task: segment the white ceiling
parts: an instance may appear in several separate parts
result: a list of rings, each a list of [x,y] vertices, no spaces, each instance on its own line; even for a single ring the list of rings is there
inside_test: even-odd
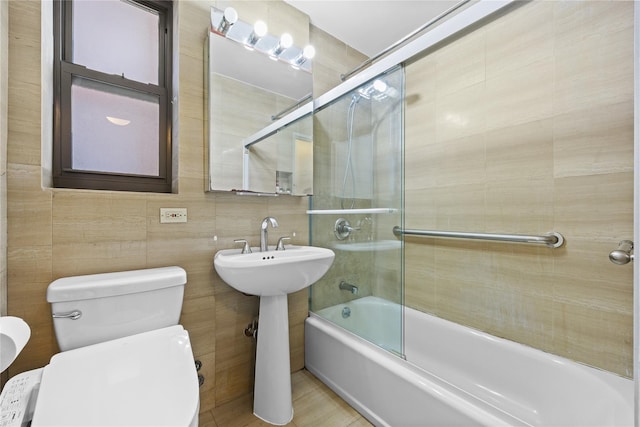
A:
[[[316,26],[370,57],[377,54],[455,4],[459,1],[435,0],[288,0],[283,0],[309,16],[312,24]]]

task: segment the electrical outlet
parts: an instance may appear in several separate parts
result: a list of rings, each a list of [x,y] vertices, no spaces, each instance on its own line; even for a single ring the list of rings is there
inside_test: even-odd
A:
[[[160,208],[160,223],[187,223],[187,208]]]

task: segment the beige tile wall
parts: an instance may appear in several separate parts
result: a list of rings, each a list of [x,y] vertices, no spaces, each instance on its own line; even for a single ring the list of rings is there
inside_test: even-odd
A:
[[[7,249],[7,189],[6,185],[7,157],[7,106],[8,40],[8,2],[1,2],[0,5],[0,316],[7,315],[7,261],[6,257]],[[0,374],[0,387],[5,383],[8,378],[8,374],[6,371]]]
[[[212,260],[216,250],[233,246],[233,238],[248,238],[256,245],[259,239],[259,222],[267,215],[276,216],[281,227],[270,236],[290,235],[294,244],[305,244],[308,238],[307,198],[247,198],[226,194],[205,194],[204,81],[203,44],[209,21],[209,8],[215,1],[179,1],[179,59],[180,77],[179,112],[179,194],[152,194],[42,189],[41,132],[48,131],[41,128],[40,35],[41,14],[40,1],[13,1],[0,3],[9,10],[8,164],[7,168],[8,226],[8,313],[24,318],[32,328],[32,336],[25,350],[10,369],[10,375],[45,365],[57,349],[45,295],[47,285],[54,279],[65,276],[168,265],[180,265],[187,270],[188,277],[181,321],[190,333],[195,356],[203,362],[204,385],[201,389],[201,411],[207,410],[252,390],[254,342],[243,335],[243,330],[258,313],[258,298],[244,296],[223,283],[214,272]],[[302,291],[289,297],[292,371],[303,368],[303,321],[307,314],[307,292]],[[188,209],[188,224],[159,224],[159,207],[184,207]],[[267,4],[252,2],[254,6]]]
[[[0,5],[0,259],[3,261],[0,264],[0,315],[6,315],[7,309],[6,251],[7,241],[7,227],[6,214],[7,192],[6,183],[7,155],[7,107],[8,37],[8,3],[2,2]]]
[[[406,260],[406,305],[626,376],[632,376],[632,267],[612,265],[607,254],[623,239],[633,238],[633,2],[527,2],[513,11],[407,66],[407,96],[418,100],[406,109],[406,227],[460,231],[535,234],[556,230],[566,237],[566,246],[556,250],[528,246],[451,240],[407,239]]]
[[[317,27],[312,25],[310,29],[310,41],[316,50],[316,55],[313,60],[313,95],[317,98],[329,90],[341,83],[340,75],[349,71],[365,61],[367,58],[365,55]]]

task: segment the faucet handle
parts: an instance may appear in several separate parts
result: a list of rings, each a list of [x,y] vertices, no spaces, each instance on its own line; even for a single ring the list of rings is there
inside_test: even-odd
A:
[[[284,244],[284,240],[291,240],[291,238],[287,236],[288,237],[280,237],[277,243],[276,247],[276,251],[281,250],[285,250]]]
[[[252,253],[252,251],[249,245],[249,242],[245,239],[237,239],[233,241],[236,243],[243,243],[242,254],[248,254]]]

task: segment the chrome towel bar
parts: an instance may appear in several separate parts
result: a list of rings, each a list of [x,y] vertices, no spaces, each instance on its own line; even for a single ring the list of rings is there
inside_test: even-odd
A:
[[[509,234],[479,233],[428,230],[408,229],[403,229],[396,225],[393,229],[394,235],[399,236],[403,235],[422,236],[440,238],[469,239],[521,243],[543,244],[550,248],[557,248],[562,246],[564,242],[564,238],[560,233],[554,232],[548,233],[542,236]]]

